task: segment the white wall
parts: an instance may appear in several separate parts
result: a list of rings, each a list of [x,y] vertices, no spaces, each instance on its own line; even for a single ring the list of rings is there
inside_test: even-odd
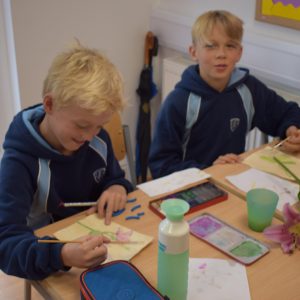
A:
[[[249,68],[251,72],[260,77],[289,89],[295,90],[295,92],[300,94],[300,31],[267,23],[261,22],[255,20],[255,5],[256,1],[242,0],[218,0],[210,1],[188,0],[183,1],[179,0],[161,0],[154,10],[151,17],[151,28],[157,35],[163,48],[161,52],[162,56],[172,55],[173,53],[180,52],[187,55],[187,49],[191,42],[191,27],[197,16],[208,10],[215,9],[225,9],[230,11],[242,18],[244,22],[245,33],[243,42],[244,46],[244,52],[240,64]]]
[[[15,57],[14,44],[12,29],[11,15],[10,4],[8,0],[1,0],[0,3],[0,72],[0,103],[1,107],[0,112],[0,145],[1,145],[8,127],[8,125],[16,111],[20,109],[19,104],[19,91],[17,78]],[[3,150],[1,146],[0,151],[0,161],[1,159]]]
[[[159,51],[160,55],[154,62],[154,68],[156,82],[160,88],[162,58],[179,53],[187,55],[187,50],[190,43],[190,34],[191,26],[197,16],[207,10],[212,9],[227,9],[240,16],[245,21],[244,55],[241,64],[248,67],[257,74],[283,85],[289,89],[293,89],[300,94],[300,31],[255,21],[255,0],[218,0],[210,1],[188,0],[128,0],[124,1],[108,0],[53,0],[49,1],[33,0],[11,0],[17,60],[22,107],[41,101],[41,95],[42,83],[53,57],[72,43],[74,37],[78,37],[83,44],[100,49],[115,63],[122,73],[125,79],[125,87],[126,95],[130,102],[123,114],[123,122],[129,124],[133,146],[135,134],[139,100],[135,91],[138,85],[139,75],[143,65],[144,41],[145,33],[150,29],[158,36],[160,47]],[[160,100],[159,96],[152,100],[152,119],[156,118],[156,113],[159,108]]]
[[[123,114],[123,122],[129,125],[133,142],[135,134],[139,100],[135,91],[138,85],[139,75],[143,65],[144,43],[145,35],[149,28],[151,9],[158,0],[128,0],[124,1],[110,0],[53,0],[49,1],[33,0],[11,0],[18,72],[22,108],[41,101],[42,84],[49,66],[55,55],[70,46],[74,37],[78,38],[84,45],[102,50],[120,70],[125,80],[125,90],[129,105]]]

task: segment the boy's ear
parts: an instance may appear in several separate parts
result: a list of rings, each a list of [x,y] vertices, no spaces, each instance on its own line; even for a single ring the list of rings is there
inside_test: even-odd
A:
[[[240,46],[240,51],[239,56],[236,62],[239,62],[242,56],[243,52],[243,48],[244,47]]]
[[[192,60],[197,61],[196,51],[196,47],[194,44],[190,46],[189,49],[189,53],[192,59]]]
[[[45,112],[47,113],[51,113],[53,110],[53,100],[51,95],[46,95],[43,100],[43,104]]]

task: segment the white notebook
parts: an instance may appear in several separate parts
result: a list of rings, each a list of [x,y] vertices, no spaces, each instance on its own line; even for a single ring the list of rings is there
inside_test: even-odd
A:
[[[211,175],[199,169],[195,168],[190,168],[185,170],[179,171],[163,177],[147,182],[140,184],[137,187],[147,194],[148,196],[153,197],[162,194],[175,191],[185,186],[211,177]]]

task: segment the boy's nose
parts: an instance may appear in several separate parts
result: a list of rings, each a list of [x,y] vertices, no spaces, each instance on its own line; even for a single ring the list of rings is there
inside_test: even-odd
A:
[[[219,47],[217,50],[216,56],[217,58],[221,58],[226,56],[225,48],[223,47]]]

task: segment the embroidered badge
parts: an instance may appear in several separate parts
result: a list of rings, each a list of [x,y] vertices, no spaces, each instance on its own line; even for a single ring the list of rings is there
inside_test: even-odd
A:
[[[96,183],[99,183],[103,177],[105,173],[106,169],[104,168],[101,168],[97,169],[97,170],[93,172],[93,176]]]
[[[230,120],[230,128],[233,133],[238,127],[240,123],[240,119],[238,118],[233,118],[231,119]]]

